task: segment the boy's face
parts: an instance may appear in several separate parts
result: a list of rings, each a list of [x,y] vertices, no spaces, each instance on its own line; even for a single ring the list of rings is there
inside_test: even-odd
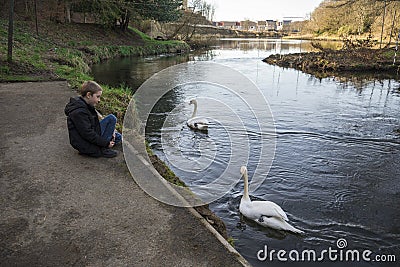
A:
[[[98,92],[93,94],[93,95],[89,93],[87,95],[88,98],[87,103],[92,106],[96,106],[100,101],[100,98],[102,94],[102,91],[100,91]]]

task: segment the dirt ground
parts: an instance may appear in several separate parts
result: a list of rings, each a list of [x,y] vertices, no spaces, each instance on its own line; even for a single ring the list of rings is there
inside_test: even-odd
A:
[[[65,105],[74,93],[65,82],[47,82],[43,83],[24,83],[0,84],[0,137],[0,198],[1,202],[0,231],[0,266],[243,266],[248,264],[237,252],[230,250],[206,227],[204,223],[187,209],[169,206],[155,200],[142,191],[132,178],[125,165],[122,151],[116,158],[109,159],[101,158],[97,159],[81,156],[69,145],[65,116],[63,112]],[[141,168],[136,170],[134,175],[145,175]]]

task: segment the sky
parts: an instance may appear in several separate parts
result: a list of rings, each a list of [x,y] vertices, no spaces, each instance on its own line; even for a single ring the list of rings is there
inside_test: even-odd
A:
[[[247,19],[252,20],[282,19],[285,17],[302,17],[306,18],[308,14],[312,12],[324,0],[207,0],[206,2],[213,5],[215,9],[214,21],[238,21]]]

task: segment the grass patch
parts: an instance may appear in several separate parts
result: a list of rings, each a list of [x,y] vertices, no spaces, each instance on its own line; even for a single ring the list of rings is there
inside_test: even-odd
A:
[[[382,53],[382,57],[386,59],[393,59],[395,55],[395,50],[387,50]]]
[[[155,55],[159,54],[175,52],[178,50],[182,50],[187,51],[190,49],[188,45],[185,42],[173,40],[168,40],[164,41],[160,40],[156,40],[134,28],[130,27],[128,28],[131,30],[141,37],[145,44],[143,47],[143,51],[141,51],[145,54],[155,54]]]
[[[8,66],[0,66],[0,75],[9,75],[10,73],[10,67]]]
[[[102,86],[103,90],[101,100],[97,108],[99,112],[106,115],[111,113],[115,115],[118,119],[117,130],[122,132],[122,124],[126,110],[129,104],[132,97],[132,92],[130,88],[122,85],[120,87],[116,87]]]
[[[135,28],[131,27],[128,28],[130,29],[134,32],[141,37],[141,39],[149,41],[153,40],[152,39],[152,38],[144,33]]]

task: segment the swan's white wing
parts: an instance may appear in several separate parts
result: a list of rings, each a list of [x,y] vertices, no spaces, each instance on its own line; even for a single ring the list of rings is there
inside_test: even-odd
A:
[[[208,124],[209,124],[208,120],[206,118],[202,117],[196,117],[192,118],[187,121],[189,123],[187,124],[192,123]]]
[[[281,218],[283,220],[288,221],[288,218],[286,214],[279,205],[278,205],[273,202],[269,201],[252,201],[251,204],[253,212],[257,213],[258,217],[264,216]]]
[[[279,218],[275,217],[262,217],[254,221],[258,222],[257,223],[265,227],[269,227],[274,229],[281,230],[290,231],[294,233],[300,234],[304,233],[303,231],[296,228],[291,225],[287,222]]]
[[[207,119],[202,117],[195,117],[193,118],[192,118],[187,121],[187,125],[192,128],[199,129],[205,129],[207,128],[209,123]]]

